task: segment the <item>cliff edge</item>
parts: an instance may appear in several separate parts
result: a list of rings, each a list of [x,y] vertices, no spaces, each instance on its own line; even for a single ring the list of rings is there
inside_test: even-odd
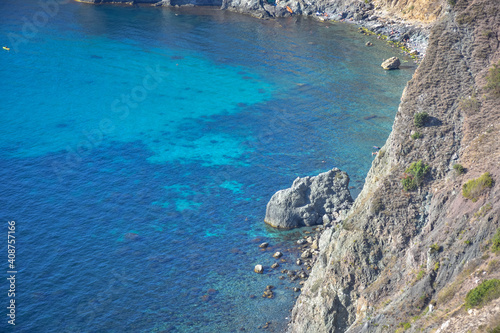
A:
[[[464,306],[467,293],[484,282],[500,278],[500,253],[494,251],[496,242],[500,241],[500,160],[500,7],[497,0],[450,0],[445,14],[433,25],[425,58],[405,88],[390,137],[373,162],[362,191],[341,226],[328,229],[321,236],[319,257],[294,307],[289,332],[434,332],[488,332],[500,326],[500,299],[475,307]]]

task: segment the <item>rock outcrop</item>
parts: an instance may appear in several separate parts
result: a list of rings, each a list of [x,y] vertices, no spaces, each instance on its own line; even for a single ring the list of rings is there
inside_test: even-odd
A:
[[[324,220],[328,221],[333,220],[343,211],[349,209],[353,201],[348,188],[349,183],[349,179],[348,175],[337,168],[331,170],[313,177],[297,178],[293,183],[291,188],[279,191],[275,193],[267,205],[265,222],[274,227],[285,229],[322,224]]]
[[[293,309],[289,331],[298,333],[345,332],[393,332],[397,331],[454,332],[488,332],[499,328],[500,307],[492,304],[468,313],[463,306],[465,295],[482,281],[500,277],[500,254],[492,251],[491,242],[500,225],[500,94],[494,94],[492,73],[500,71],[500,7],[497,0],[456,0],[447,5],[448,14],[433,25],[426,55],[403,94],[390,137],[373,162],[363,189],[341,226],[325,230],[319,241],[320,254]],[[495,182],[472,201],[462,194],[463,184],[488,172]],[[428,174],[414,190],[404,191],[402,179],[410,177],[409,165],[420,160],[431,168]],[[422,112],[428,113],[429,120],[424,127],[415,127],[414,115]],[[454,168],[455,163],[464,167],[460,168]]]
[[[386,70],[399,69],[400,63],[401,65],[399,58],[395,57],[391,57],[383,62],[381,65],[382,68]]]

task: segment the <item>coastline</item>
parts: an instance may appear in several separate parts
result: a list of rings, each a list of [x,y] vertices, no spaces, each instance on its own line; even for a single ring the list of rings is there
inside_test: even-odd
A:
[[[252,16],[259,19],[269,19],[299,16],[308,16],[323,22],[354,24],[360,27],[360,33],[376,35],[378,39],[386,40],[391,46],[400,48],[404,54],[412,57],[417,64],[424,58],[427,47],[432,23],[425,23],[405,20],[397,17],[389,17],[382,13],[380,7],[375,7],[370,3],[364,3],[344,5],[328,4],[321,1],[306,8],[300,8],[299,2],[292,2],[280,3],[279,0],[273,5],[267,3],[263,5],[253,0],[242,1],[237,4],[227,0],[223,0],[221,5],[215,0],[182,0],[175,2],[171,0],[134,0],[130,1],[126,0],[73,0],[77,2],[98,5],[106,4],[132,6],[146,6],[176,8],[201,8],[206,7],[212,9],[226,10]]]

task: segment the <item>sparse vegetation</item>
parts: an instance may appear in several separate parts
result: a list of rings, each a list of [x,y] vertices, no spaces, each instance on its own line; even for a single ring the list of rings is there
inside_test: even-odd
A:
[[[420,160],[418,162],[414,162],[406,169],[405,174],[401,180],[403,187],[405,191],[411,191],[416,190],[420,186],[421,186],[423,182],[425,177],[430,170],[430,166],[425,164]]]
[[[457,175],[461,175],[465,173],[465,168],[460,164],[455,164],[454,163],[453,168],[457,174]]]
[[[430,252],[431,254],[440,252],[442,249],[443,248],[436,243],[435,243],[430,246]]]
[[[489,188],[493,187],[493,180],[488,171],[478,178],[470,180],[462,186],[462,195],[466,198],[476,202],[483,193]]]
[[[419,112],[421,113],[416,113],[414,116],[414,123],[416,127],[423,127],[427,121],[429,117],[428,113],[424,112]]]
[[[487,86],[486,84],[485,88],[490,91],[492,95],[496,97],[500,97],[500,60],[497,64],[493,64],[493,68],[490,68],[488,76],[486,77],[487,81]]]
[[[422,134],[419,132],[415,132],[415,133],[411,135],[411,138],[414,140],[418,139],[422,137]]]
[[[493,31],[489,30],[488,30],[486,31],[485,31],[482,33],[486,38],[490,38],[494,36],[494,35]]]
[[[456,4],[456,0],[448,0],[448,4],[451,6],[454,6]]]
[[[494,236],[492,240],[491,250],[496,253],[500,252],[500,228],[499,228]]]
[[[474,217],[476,218],[481,217],[487,214],[492,208],[492,207],[491,203],[487,203],[487,204],[483,206],[475,213],[474,212]]]
[[[473,92],[470,96],[463,98],[459,100],[459,105],[461,110],[471,113],[476,113],[479,111],[480,105],[479,101],[476,96],[475,92]]]
[[[492,273],[497,271],[500,267],[500,262],[496,259],[492,259],[488,264],[487,272],[491,274]]]
[[[416,279],[418,281],[422,279],[423,278],[425,274],[425,270],[421,269],[417,274]]]
[[[483,282],[478,286],[467,293],[465,300],[465,305],[467,309],[475,307],[481,307],[490,301],[499,297],[500,297],[500,280],[496,279],[492,279]]]

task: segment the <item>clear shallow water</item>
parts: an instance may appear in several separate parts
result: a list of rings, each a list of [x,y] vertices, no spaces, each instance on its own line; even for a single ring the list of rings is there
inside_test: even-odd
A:
[[[272,331],[284,329],[295,296],[290,282],[278,280],[279,270],[259,275],[252,272],[255,264],[271,265],[273,250],[285,252],[283,268],[291,268],[296,254],[290,248],[300,232],[278,232],[263,224],[266,203],[275,191],[289,186],[297,176],[313,175],[337,166],[350,173],[354,194],[358,193],[371,162],[371,147],[386,142],[403,88],[413,69],[387,72],[380,69],[381,60],[396,53],[379,43],[368,49],[354,26],[325,24],[302,18],[265,21],[210,9],[177,10],[86,5],[72,2],[59,7],[59,12],[15,49],[0,52],[0,73],[3,83],[0,92],[0,219],[17,221],[17,332],[234,332],[243,327],[251,332],[270,320]],[[22,36],[23,16],[30,22],[39,8],[37,1],[9,1],[1,1],[0,9],[4,17],[0,28],[2,45],[9,46],[9,32]],[[268,283],[276,286],[275,299],[264,299],[260,295]],[[269,240],[271,248],[262,252],[257,244]],[[5,279],[1,279],[0,290],[8,290]],[[5,319],[0,322],[2,331],[8,328]]]

